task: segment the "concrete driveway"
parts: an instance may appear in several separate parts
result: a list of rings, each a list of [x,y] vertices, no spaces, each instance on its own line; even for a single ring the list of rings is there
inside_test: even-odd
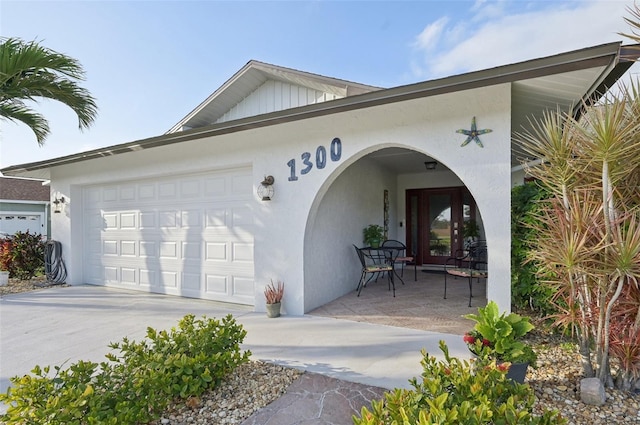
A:
[[[252,350],[252,358],[290,366],[348,381],[386,388],[409,387],[408,379],[420,375],[420,350],[425,347],[429,353],[439,354],[438,341],[443,338],[450,347],[451,355],[468,359],[469,353],[461,336],[312,316],[285,316],[275,319],[267,319],[264,313],[254,313],[251,308],[221,303],[93,286],[72,286],[6,296],[0,298],[0,391],[5,392],[11,376],[27,374],[35,366],[70,364],[78,360],[103,361],[110,342],[120,341],[125,336],[137,340],[143,339],[149,326],[159,330],[172,328],[186,314],[219,318],[230,313],[248,332],[242,348]]]

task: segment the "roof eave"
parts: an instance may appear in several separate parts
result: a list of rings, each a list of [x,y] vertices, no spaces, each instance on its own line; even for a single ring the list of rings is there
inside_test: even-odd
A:
[[[627,47],[624,51],[628,56],[621,60],[621,43],[617,42],[519,63],[388,89],[381,90],[331,101],[284,110],[203,127],[154,137],[42,161],[6,167],[0,170],[5,175],[19,175],[53,167],[145,149],[173,144],[206,137],[211,137],[337,113],[372,107],[397,102],[504,83],[591,67],[614,65],[610,70],[611,78],[605,78],[601,85],[614,83],[640,55],[640,50]],[[39,178],[47,178],[40,174]]]

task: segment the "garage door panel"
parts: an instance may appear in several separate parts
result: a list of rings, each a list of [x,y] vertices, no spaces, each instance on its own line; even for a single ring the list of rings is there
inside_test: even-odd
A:
[[[154,211],[146,211],[144,212],[140,212],[139,219],[139,226],[141,230],[152,230],[157,229],[157,213]]]
[[[84,210],[87,217],[85,229],[85,279],[88,283],[247,304],[254,304],[252,185],[251,170],[242,170],[196,175],[161,178],[154,181],[135,181],[100,187],[89,187],[84,190]]]
[[[124,213],[120,213],[119,218],[119,229],[126,230],[137,230],[137,212],[125,212]]]
[[[137,277],[137,268],[123,267],[120,270],[120,281],[124,284],[136,285],[138,284]]]
[[[138,201],[156,201],[156,185],[152,183],[142,183],[138,185]]]
[[[239,175],[231,176],[231,185],[232,195],[243,196],[248,193],[251,193],[253,188],[252,177],[253,176],[245,174],[243,175]]]
[[[184,240],[181,244],[181,254],[182,258],[186,260],[190,260],[201,261],[202,257],[202,253],[201,244],[199,241],[189,242],[184,242]]]
[[[226,296],[229,291],[228,290],[227,276],[218,274],[207,274],[205,277],[205,292],[211,295],[218,296]]]
[[[137,257],[137,241],[133,240],[121,240],[120,243],[120,255],[124,256]]]
[[[254,296],[254,279],[246,277],[234,276],[232,282],[232,292],[233,296],[238,297],[245,297]]]
[[[136,200],[136,190],[135,185],[130,185],[128,186],[122,186],[119,188],[120,192],[119,195],[119,199],[122,201],[131,201]]]
[[[175,241],[163,241],[159,243],[159,257],[163,259],[178,259],[178,243]]]
[[[157,258],[159,254],[158,243],[154,240],[145,240],[139,242],[140,250],[139,248],[140,257],[145,258]]]
[[[183,199],[198,198],[202,197],[201,188],[201,180],[197,179],[189,179],[181,181],[180,186],[180,197]]]
[[[158,184],[158,195],[159,199],[162,199],[166,200],[171,199],[175,199],[177,192],[177,186],[175,182],[166,182]]]
[[[227,226],[227,209],[219,208],[221,209],[209,209],[205,211],[205,227],[208,228],[221,228],[219,227],[226,228]]]
[[[241,243],[232,243],[232,262],[253,262],[254,257],[253,256],[254,251],[253,244]]]
[[[102,217],[102,221],[98,227],[103,228],[107,231],[112,230],[117,230],[118,228],[118,214],[116,213],[105,213]]]
[[[112,255],[115,256],[119,255],[118,254],[118,240],[103,240],[102,245],[102,254],[106,256]]]
[[[227,253],[231,249],[228,249],[228,244],[225,242],[207,242],[205,249],[205,260],[209,261],[226,262],[229,257]]]
[[[178,217],[179,211],[172,210],[170,211],[159,211],[158,215],[159,217],[159,227],[162,229],[178,228]]]
[[[105,282],[110,283],[119,283],[118,268],[116,267],[110,266],[106,266],[103,268],[104,278]]]
[[[227,183],[226,185],[227,179],[220,177],[210,177],[205,179],[204,186],[205,196],[210,197],[224,197],[227,193]]]
[[[202,278],[199,272],[194,273],[184,272],[182,275],[182,289],[186,291],[194,291],[201,292],[201,280]]]
[[[156,275],[156,271],[154,270],[144,269],[140,269],[139,274],[140,284],[142,287],[157,286]]]
[[[161,271],[159,277],[160,279],[159,286],[166,288],[174,289],[178,287],[178,271]]]
[[[102,201],[106,203],[114,202],[118,201],[118,189],[117,185],[112,187],[105,187],[102,193]]]

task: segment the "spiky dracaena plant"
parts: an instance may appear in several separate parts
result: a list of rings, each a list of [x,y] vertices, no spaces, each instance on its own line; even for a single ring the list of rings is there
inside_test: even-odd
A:
[[[533,256],[539,263],[546,283],[557,289],[557,298],[560,312],[556,317],[559,323],[569,325],[578,332],[585,376],[596,374],[604,382],[610,383],[609,353],[612,318],[619,318],[616,308],[625,289],[639,291],[640,267],[640,210],[638,206],[637,188],[629,187],[629,183],[638,182],[640,155],[640,105],[638,86],[632,85],[630,89],[622,86],[620,94],[609,96],[596,106],[588,107],[584,104],[585,112],[579,121],[561,112],[549,112],[538,121],[532,121],[532,130],[517,136],[529,156],[541,160],[541,165],[528,168],[529,173],[536,178],[554,195],[540,213],[536,229],[540,233]],[[595,342],[597,372],[594,372],[590,342]],[[631,322],[640,325],[640,307]]]

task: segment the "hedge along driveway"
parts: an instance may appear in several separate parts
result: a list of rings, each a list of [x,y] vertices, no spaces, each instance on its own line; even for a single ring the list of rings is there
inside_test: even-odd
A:
[[[193,314],[197,317],[203,316],[221,318],[228,314],[238,316],[252,311],[247,307],[208,301],[91,286],[73,286],[56,288],[7,296],[0,299],[0,391],[5,392],[10,384],[9,377],[26,374],[36,365],[69,365],[79,360],[98,362],[105,361],[109,342],[120,342],[125,336],[135,340],[143,340],[148,326],[158,330],[169,329],[177,325],[178,321],[187,314]]]

